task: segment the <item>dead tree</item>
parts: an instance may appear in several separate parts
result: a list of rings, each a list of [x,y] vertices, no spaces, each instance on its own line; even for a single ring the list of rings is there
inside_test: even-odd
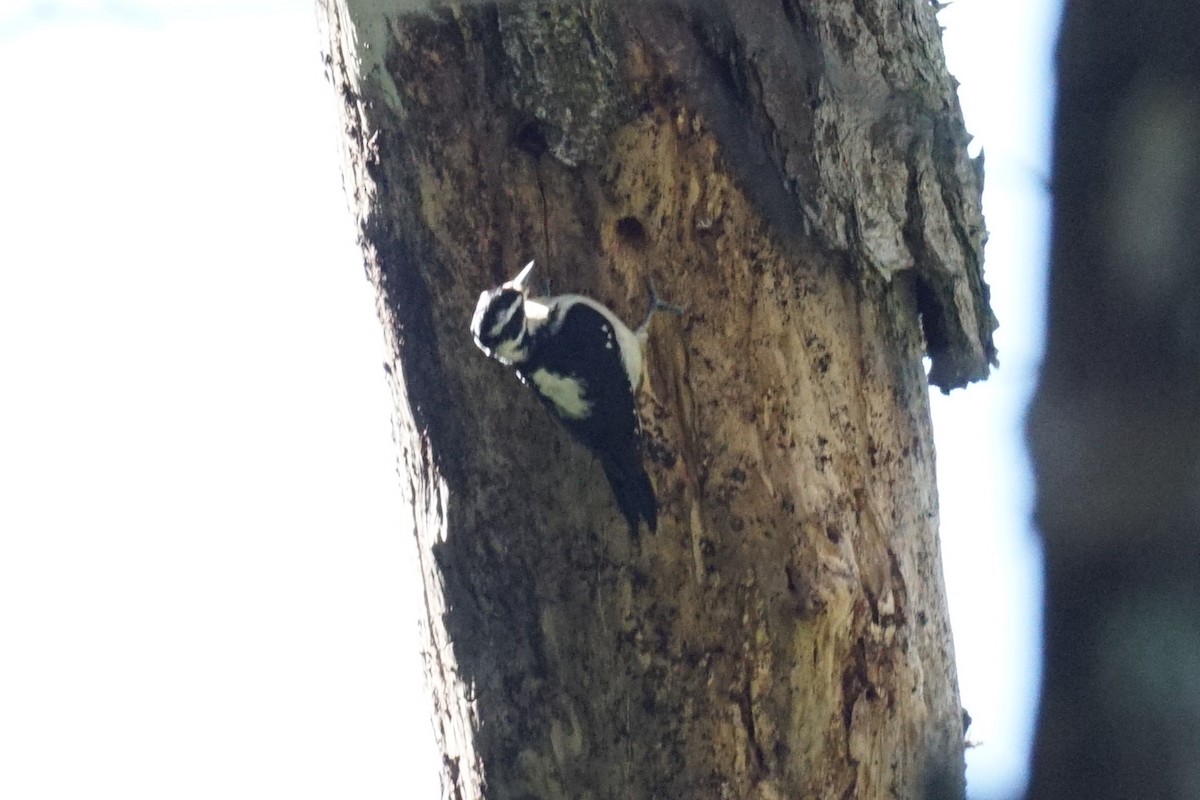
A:
[[[407,11],[376,0],[321,0],[329,69],[345,123],[345,177],[389,346],[400,463],[425,580],[427,660],[447,796],[458,798],[911,798],[935,774],[946,797],[962,796],[962,720],[941,570],[927,377],[945,390],[983,377],[993,359],[993,321],[981,275],[980,173],[970,158],[953,82],[945,70],[935,9],[921,0],[735,0],[673,4],[577,2],[447,6]],[[478,293],[508,278],[535,257],[557,292],[586,292],[633,323],[643,312],[647,278],[688,313],[654,322],[641,401],[647,461],[660,503],[660,532],[632,541],[595,460],[565,434],[509,372],[474,348],[467,328]]]

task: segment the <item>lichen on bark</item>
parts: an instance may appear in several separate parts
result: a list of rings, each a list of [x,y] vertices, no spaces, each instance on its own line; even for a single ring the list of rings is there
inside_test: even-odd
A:
[[[582,162],[598,163],[609,148],[612,133],[635,115],[621,68],[622,60],[620,40],[607,3],[560,0],[548,3],[508,4],[498,6],[496,12],[513,106],[530,114],[542,127],[551,153],[567,166],[575,166]]]

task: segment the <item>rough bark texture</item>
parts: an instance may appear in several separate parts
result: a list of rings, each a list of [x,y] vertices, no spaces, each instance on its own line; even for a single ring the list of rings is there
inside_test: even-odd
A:
[[[398,445],[425,575],[430,674],[448,796],[466,798],[910,798],[935,774],[946,796],[962,795],[962,726],[938,547],[933,451],[922,358],[927,341],[935,381],[945,389],[985,375],[992,358],[991,317],[981,276],[980,189],[931,8],[922,2],[715,2],[682,6],[579,3],[457,7],[401,16],[378,1],[323,0],[331,79],[339,90],[346,127],[346,177],[393,359]],[[642,401],[650,472],[662,505],[659,535],[631,542],[597,464],[557,426],[514,376],[473,348],[467,326],[478,292],[507,278],[533,256],[558,290],[591,293],[633,323],[643,311],[647,278],[688,313],[654,322]]]
[[[1134,6],[1112,0],[1067,3],[1058,52],[1059,88],[1054,155],[1054,220],[1047,352],[1028,427],[1038,479],[1038,518],[1046,554],[1045,668],[1030,798],[1200,798],[1200,255],[1200,4],[1154,0]]]

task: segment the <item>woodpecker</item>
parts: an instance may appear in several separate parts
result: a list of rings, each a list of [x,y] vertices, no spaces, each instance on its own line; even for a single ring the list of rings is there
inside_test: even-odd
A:
[[[515,278],[492,290],[481,292],[471,324],[474,341],[485,354],[512,368],[574,436],[597,456],[633,537],[637,537],[642,519],[653,533],[657,526],[656,497],[643,465],[640,426],[634,398],[642,377],[642,350],[651,317],[660,309],[682,310],[658,300],[652,286],[650,311],[637,332],[630,330],[608,307],[584,295],[568,294],[549,297],[529,297],[528,282],[535,263],[531,260]]]

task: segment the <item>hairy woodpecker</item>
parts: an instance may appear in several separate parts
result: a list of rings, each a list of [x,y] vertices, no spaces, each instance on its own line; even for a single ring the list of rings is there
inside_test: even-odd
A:
[[[650,312],[635,334],[610,309],[590,298],[576,294],[532,298],[528,296],[528,283],[534,264],[531,260],[514,279],[480,295],[470,328],[476,343],[487,355],[515,369],[522,382],[531,387],[574,437],[597,455],[632,535],[636,537],[643,518],[653,533],[657,525],[657,508],[653,488],[643,466],[639,421],[634,398],[642,377],[642,346],[654,311],[665,308],[678,310],[652,296]]]

